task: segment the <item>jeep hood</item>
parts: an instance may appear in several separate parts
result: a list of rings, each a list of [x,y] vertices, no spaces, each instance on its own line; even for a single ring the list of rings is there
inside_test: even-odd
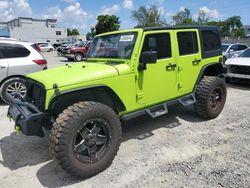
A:
[[[128,72],[129,68],[129,66],[125,64],[123,64],[123,66],[119,68],[119,65],[115,66],[102,63],[78,63],[74,64],[70,64],[38,72],[27,75],[27,78],[30,78],[37,81],[41,83],[45,86],[46,89],[52,89],[54,84],[56,83],[59,88],[65,86],[77,84],[85,82],[93,81],[107,78],[117,76],[122,73],[127,72]]]
[[[226,61],[225,64],[228,65],[237,65],[246,66],[250,66],[250,58],[242,57],[238,57],[240,58],[232,58]]]

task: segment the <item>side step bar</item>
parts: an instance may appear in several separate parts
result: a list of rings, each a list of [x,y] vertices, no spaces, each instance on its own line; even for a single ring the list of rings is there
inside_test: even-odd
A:
[[[186,107],[195,103],[196,103],[195,95],[194,94],[190,94],[190,95],[185,96],[178,99],[177,99],[160,104],[154,106],[141,110],[127,114],[123,115],[121,118],[121,120],[127,121],[131,119],[135,118],[139,116],[147,114],[153,118],[156,118],[160,116],[164,115],[168,113],[168,106],[178,103],[182,104],[185,108]]]

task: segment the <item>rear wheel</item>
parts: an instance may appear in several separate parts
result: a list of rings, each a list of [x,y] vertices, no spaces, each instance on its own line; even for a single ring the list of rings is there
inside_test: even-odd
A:
[[[82,61],[84,57],[82,53],[75,53],[74,58],[74,60],[80,62],[78,61]]]
[[[12,96],[14,98],[18,97],[18,96],[24,99],[26,97],[27,89],[25,83],[25,79],[17,77],[15,77],[10,79],[9,79],[4,82],[1,86],[0,91],[0,95],[4,102],[8,103],[7,104],[11,103],[8,101],[7,94],[8,94]]]
[[[195,96],[197,101],[194,105],[194,109],[197,113],[197,114],[206,119],[212,119],[217,117],[221,112],[225,104],[227,92],[226,87],[224,80],[218,77],[208,76],[209,77],[204,77],[197,86]]]
[[[112,162],[118,151],[121,140],[121,134],[122,134],[120,122],[118,117],[112,109],[105,105],[93,102],[79,102],[69,107],[60,114],[53,126],[50,137],[50,142],[53,155],[55,156],[59,163],[65,171],[74,176],[85,178],[90,177],[99,173],[106,169]]]

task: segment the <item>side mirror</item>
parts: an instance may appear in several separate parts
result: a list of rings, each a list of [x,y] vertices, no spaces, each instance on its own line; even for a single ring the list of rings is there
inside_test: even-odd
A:
[[[140,58],[140,62],[144,64],[155,64],[157,61],[157,52],[155,51],[145,51],[143,52],[142,53]]]
[[[232,49],[229,50],[230,53],[235,51]]]

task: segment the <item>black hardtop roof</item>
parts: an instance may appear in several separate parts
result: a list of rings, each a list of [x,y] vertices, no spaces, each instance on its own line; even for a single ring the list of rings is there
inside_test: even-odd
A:
[[[212,30],[219,30],[219,27],[215,26],[206,26],[190,25],[187,25],[183,26],[167,26],[151,27],[146,27],[142,29],[145,31],[161,30],[169,30],[184,29],[192,29],[207,30],[205,29]]]

